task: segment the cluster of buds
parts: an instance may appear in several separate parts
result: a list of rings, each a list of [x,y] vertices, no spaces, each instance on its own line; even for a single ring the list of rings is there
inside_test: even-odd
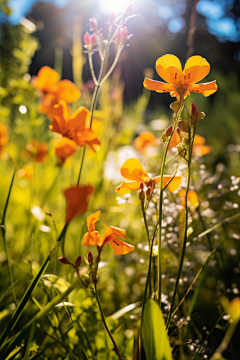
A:
[[[73,266],[76,270],[78,275],[79,273],[79,269],[81,265],[82,259],[81,255],[79,255],[76,260],[75,263],[76,264],[71,263],[66,257],[59,257],[58,260],[62,263],[64,264]]]
[[[192,104],[191,113],[190,118],[189,116],[189,121],[191,125],[193,125],[197,126],[198,122],[205,117],[205,114],[202,112],[198,112],[198,110],[195,104]]]
[[[125,42],[131,38],[132,37],[132,33],[130,36],[129,33],[128,29],[125,25],[123,28],[119,28],[119,30],[117,32],[114,40],[116,44],[120,47],[123,47]]]
[[[161,136],[162,140],[162,142],[166,145],[168,141],[169,141],[173,131],[173,125],[170,125],[162,134]]]
[[[149,185],[145,191],[144,187],[144,183],[142,182],[140,183],[139,198],[142,203],[145,203],[145,199],[146,201],[150,201],[152,196],[152,194],[154,187],[154,183],[153,181],[152,186]]]

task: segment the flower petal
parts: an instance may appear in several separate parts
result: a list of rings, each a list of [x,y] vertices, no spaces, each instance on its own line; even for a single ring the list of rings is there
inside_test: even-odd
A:
[[[193,146],[196,146],[205,144],[206,140],[205,138],[197,134],[196,134],[194,138]]]
[[[183,77],[182,69],[180,61],[177,57],[173,55],[168,54],[159,58],[156,62],[156,70],[160,77],[170,84],[176,86],[179,81],[184,82],[182,81]]]
[[[212,146],[206,145],[201,145],[197,146],[194,146],[193,149],[193,153],[199,157],[203,156],[211,152],[212,150]]]
[[[114,254],[117,255],[123,255],[128,253],[134,250],[135,248],[135,247],[124,242],[120,240],[116,239],[115,240],[109,241],[110,246],[114,249]]]
[[[189,189],[187,198],[188,204],[189,206],[194,207],[198,206],[199,202],[198,201],[198,197],[196,192],[192,190],[190,190]],[[186,190],[180,190],[179,193],[179,195],[181,199],[181,205],[185,206],[185,198]]]
[[[63,135],[63,136],[67,134],[68,130],[68,126],[70,113],[70,109],[68,105],[65,100],[61,100],[59,103],[54,106],[54,118],[50,125],[49,124],[49,129],[53,132],[59,133]]]
[[[37,77],[34,82],[34,87],[37,89],[48,92],[51,92],[53,86],[56,85],[59,80],[59,75],[56,70],[53,69],[48,66],[43,66],[39,71]]]
[[[57,84],[57,88],[55,92],[58,98],[58,100],[66,100],[67,103],[71,103],[75,101],[80,97],[81,93],[76,87],[74,83],[73,83],[69,80],[62,80]]]
[[[218,88],[218,87],[216,84],[216,80],[208,83],[203,83],[194,85],[190,85],[187,87],[190,92],[202,93],[205,97],[206,97],[216,92]]]
[[[100,241],[100,236],[98,232],[99,231],[94,231],[92,232],[88,232],[84,235],[83,240],[84,244],[88,247],[91,245],[95,245],[97,246]]]
[[[95,230],[95,225],[98,220],[99,220],[99,215],[100,217],[101,212],[99,209],[97,212],[87,217],[87,224],[89,231],[90,232],[96,231]]]
[[[93,151],[98,152],[100,149],[100,144],[101,144],[96,135],[91,129],[86,129],[82,131],[80,131],[74,135],[74,141],[80,146],[84,146],[88,144],[92,149]]]
[[[175,87],[173,85],[166,83],[165,83],[158,81],[153,80],[146,78],[145,79],[143,84],[146,89],[156,91],[161,93],[164,92],[169,92],[174,91]]]
[[[130,193],[131,191],[136,190],[140,188],[140,182],[130,181],[128,182],[124,182],[115,189],[116,193],[117,191],[118,193],[123,195],[124,194]]]
[[[168,188],[171,192],[175,192],[178,188],[180,185],[182,180],[182,176],[175,176],[168,186]],[[173,176],[165,175],[163,177],[163,186],[165,187],[172,177]],[[152,178],[152,180],[160,184],[161,178],[160,174],[159,176]]]
[[[120,171],[121,171],[121,175],[125,178],[129,180],[132,180],[140,182],[148,182],[150,179],[148,175],[144,170],[141,164],[138,160],[134,158],[130,158],[123,164]]]
[[[156,139],[156,137],[151,132],[145,131],[144,130],[134,141],[134,145],[137,150],[141,152],[145,153],[147,147],[151,146],[155,146],[157,142]]]
[[[108,228],[108,229],[104,234],[100,243],[99,246],[103,247],[107,242],[109,242],[111,247],[114,249],[114,253],[117,255],[121,255],[126,254],[135,249],[135,247],[126,243],[121,240],[118,239],[119,237],[125,239],[126,237],[126,231],[120,228],[114,227],[112,226]]]
[[[77,147],[76,143],[68,138],[64,137],[60,138],[62,139],[57,139],[54,144],[55,150],[56,155],[61,159],[65,159],[72,155],[76,152],[77,148]]]
[[[70,121],[70,127],[78,130],[79,131],[83,130],[90,127],[91,112],[86,108],[86,107],[82,106],[71,116]]]
[[[194,84],[200,81],[207,76],[210,70],[210,65],[205,58],[203,58],[200,56],[191,56],[187,61],[183,72],[185,76],[184,80],[186,80],[187,84]]]

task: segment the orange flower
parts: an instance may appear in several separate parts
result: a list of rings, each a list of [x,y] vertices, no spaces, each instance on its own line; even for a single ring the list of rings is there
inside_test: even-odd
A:
[[[55,150],[55,152],[58,158],[59,158],[62,160],[64,160],[75,153],[77,148],[77,147],[76,143],[72,140],[68,138],[64,137],[60,138],[62,139],[57,139],[54,144]]]
[[[200,81],[207,76],[210,70],[210,65],[205,59],[200,56],[193,56],[188,59],[186,63],[183,72],[180,60],[176,56],[167,54],[161,57],[156,61],[156,70],[160,77],[164,79],[168,83],[165,83],[145,78],[144,83],[144,87],[149,90],[153,90],[160,93],[166,92],[170,92],[170,95],[174,97],[183,98],[190,94],[190,92],[202,93],[204,96],[208,96],[216,92],[218,88],[215,81],[207,83],[195,84]]]
[[[134,145],[137,150],[143,153],[145,153],[148,146],[155,146],[156,144],[156,140],[155,136],[151,132],[145,131],[144,130],[134,141]]]
[[[87,211],[88,203],[91,195],[94,191],[94,187],[90,185],[81,185],[79,186],[74,186],[69,188],[64,191],[64,195],[66,199],[66,223],[69,223],[72,219],[81,214]]]
[[[22,166],[24,167],[18,171],[18,175],[21,177],[24,177],[28,179],[32,179],[32,178],[34,175],[34,169],[32,165],[24,165],[26,166]]]
[[[50,120],[53,118],[54,110],[54,105],[58,103],[60,100],[64,100],[68,103],[71,103],[77,100],[81,95],[80,91],[76,88],[75,84],[68,80],[63,80],[59,82],[59,74],[53,69],[47,66],[43,66],[39,71],[34,83],[35,88],[41,91],[43,96],[43,101],[39,108],[39,111],[47,114]]]
[[[4,147],[8,142],[9,141],[8,130],[7,126],[2,123],[0,123],[0,155]]]
[[[160,183],[161,179],[161,176],[158,176],[151,178],[149,176],[144,170],[141,164],[138,160],[134,158],[130,158],[122,165],[121,169],[121,173],[123,177],[127,179],[133,181],[128,181],[124,182],[115,189],[115,191],[121,194],[125,194],[131,192],[132,190],[136,190],[140,188],[140,183],[143,182],[148,188],[148,186],[152,187],[155,182]],[[172,192],[178,189],[181,183],[182,177],[180,176],[175,176],[171,182],[168,186],[168,189]],[[173,177],[166,174],[163,178],[163,186],[166,186],[168,182]]]
[[[193,146],[193,154],[198,155],[196,156],[200,157],[209,153],[212,151],[212,147],[208,145],[204,145],[206,141],[207,140],[203,137],[197,134],[196,134],[194,139]]]
[[[45,143],[41,143],[36,140],[32,140],[26,145],[27,152],[32,158],[34,160],[37,162],[41,162],[47,159],[48,155],[48,145]]]
[[[194,208],[198,206],[199,203],[197,193],[194,191],[189,189],[187,198],[188,204],[188,205]],[[184,190],[180,190],[179,193],[179,195],[181,199],[181,205],[185,206],[185,197],[186,191]]]
[[[179,136],[176,131],[173,133],[173,135],[171,141],[169,145],[169,150],[173,148],[174,147],[176,147],[181,141],[179,137]]]
[[[99,247],[100,253],[104,245],[109,242],[110,246],[114,249],[114,255],[122,255],[126,254],[135,249],[135,247],[124,242],[118,238],[126,239],[126,231],[122,229],[118,228],[112,226],[107,229],[101,239],[99,233],[95,229],[95,225],[99,218],[101,211],[99,210],[94,214],[90,215],[87,219],[88,232],[84,235],[83,240],[84,244],[88,247],[91,245],[95,245]]]
[[[95,134],[90,127],[91,112],[85,107],[81,107],[72,115],[71,115],[69,107],[65,100],[61,100],[58,104],[54,106],[54,118],[49,127],[51,131],[59,133],[63,136],[75,141],[79,146],[84,146],[87,144],[96,152],[100,150],[100,142]]]

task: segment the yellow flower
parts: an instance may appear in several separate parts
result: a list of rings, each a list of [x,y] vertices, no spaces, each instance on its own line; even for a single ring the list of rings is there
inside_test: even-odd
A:
[[[216,92],[218,88],[215,81],[204,83],[196,84],[200,81],[207,76],[210,70],[210,65],[205,59],[200,56],[193,56],[188,59],[186,63],[183,72],[180,60],[176,56],[167,54],[161,57],[156,61],[156,70],[160,77],[164,79],[168,83],[165,83],[145,78],[144,83],[144,87],[149,90],[153,90],[161,93],[165,92],[169,92],[171,96],[179,98],[183,98],[191,94],[190,92],[202,93],[204,96],[208,96]]]

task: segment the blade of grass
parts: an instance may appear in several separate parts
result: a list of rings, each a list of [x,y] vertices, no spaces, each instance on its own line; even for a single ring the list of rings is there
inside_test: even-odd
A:
[[[15,287],[14,284],[14,282],[13,276],[10,259],[9,257],[7,244],[6,239],[6,232],[5,219],[8,206],[12,189],[13,184],[15,176],[16,170],[16,168],[15,167],[13,174],[10,185],[6,201],[4,208],[3,213],[1,224],[1,229],[3,240],[5,252],[6,254],[8,269],[10,280],[12,292],[13,300],[17,306]]]
[[[223,224],[228,223],[238,218],[239,216],[240,218],[240,213],[238,213],[230,217],[226,218],[218,223],[211,227],[205,231],[201,233],[197,236],[197,239],[199,239],[203,237],[209,233],[215,230],[223,225]]]
[[[32,323],[29,336],[27,344],[26,349],[23,360],[28,360],[29,358],[29,353],[31,342],[32,342],[35,330],[35,323],[36,322]]]
[[[20,280],[21,279],[17,279],[13,284],[11,284],[1,296],[0,299],[0,304],[2,301],[8,293],[9,293],[13,286],[17,286],[16,285]]]
[[[60,295],[57,296],[50,302],[40,311],[22,328],[23,329],[6,341],[4,347],[2,344],[1,350],[5,350],[6,351],[1,351],[0,360],[2,360],[6,358],[6,354],[7,356],[15,346],[17,344],[23,339],[26,337],[33,322],[39,323],[52,309],[74,290],[79,283],[79,279],[78,279],[65,291]]]
[[[37,286],[39,282],[41,277],[45,271],[50,261],[51,254],[49,254],[49,255],[42,266],[38,273],[29,286],[21,300],[14,313],[13,316],[8,325],[2,336],[1,341],[2,346],[9,335],[9,334],[16,324],[22,313],[31,295]]]

